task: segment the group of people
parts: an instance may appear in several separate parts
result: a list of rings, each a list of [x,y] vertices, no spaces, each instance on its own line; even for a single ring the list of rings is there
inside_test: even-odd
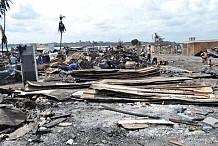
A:
[[[141,55],[145,57],[146,57],[148,62],[151,62],[151,49],[149,44],[149,48],[146,50],[148,51],[142,50]]]
[[[153,57],[153,59],[150,58],[152,58],[151,53],[151,46],[149,45],[147,49],[147,51],[144,51],[140,54],[142,55],[146,58],[146,62],[153,65],[157,65],[158,64],[157,59],[157,57]]]

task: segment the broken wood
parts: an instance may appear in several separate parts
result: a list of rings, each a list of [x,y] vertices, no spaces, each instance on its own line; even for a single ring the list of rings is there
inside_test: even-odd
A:
[[[141,119],[139,120],[122,120],[118,121],[118,124],[122,125],[123,124],[153,124],[168,125],[174,125],[174,123],[173,122],[162,119],[154,119],[156,120],[152,119]]]
[[[95,80],[98,79],[111,79],[111,78],[115,79],[126,78],[124,79],[131,78],[136,78],[148,76],[148,75],[152,75],[160,73],[160,71],[158,67],[145,67],[147,68],[137,69],[138,70],[130,69],[119,69],[121,70],[115,69],[109,69],[93,70],[86,70],[88,69],[82,70],[74,70],[70,73],[72,77],[76,78],[91,79]]]
[[[49,128],[53,127],[54,126],[59,124],[60,123],[65,121],[67,119],[65,118],[59,118],[57,119],[56,119],[48,123],[43,125],[44,127]]]
[[[55,115],[50,118],[52,119],[65,118],[70,117],[72,115],[70,114],[63,114],[59,115],[55,114]]]
[[[218,102],[213,93],[213,91],[211,87],[203,86],[194,86],[186,87],[188,86],[181,87],[183,86],[175,87],[176,86],[171,87],[167,87],[139,88],[128,86],[119,85],[99,84],[92,84],[91,88],[95,89],[99,91],[104,92],[105,95],[109,95],[118,97],[121,95],[125,95],[126,98],[138,98],[162,100],[177,100],[195,102]]]
[[[139,85],[156,84],[154,85],[158,84],[171,83],[182,82],[186,80],[192,80],[192,78],[184,77],[172,77],[168,78],[164,77],[155,77],[153,78],[149,78],[133,79],[135,80],[131,79],[106,79],[99,81],[99,83],[110,84],[110,85],[114,84],[119,85]]]
[[[26,92],[24,91],[17,90],[14,92],[16,92],[18,96],[26,96],[31,95],[29,96],[39,95],[43,95],[54,99],[60,101],[65,101],[70,98],[70,95],[71,97],[73,91],[72,90],[56,89],[54,90],[47,90],[31,91]],[[60,94],[61,92],[61,96]]]
[[[169,140],[169,143],[179,146],[189,146],[184,144],[183,144],[176,141],[171,140],[170,142]]]
[[[161,118],[157,116],[147,115],[148,114],[135,113],[127,111],[126,111],[119,109],[114,108],[103,105],[102,106],[103,108],[107,110],[113,111],[125,114],[132,115],[140,117],[146,117],[155,119],[159,119]]]
[[[80,83],[67,83],[57,82],[53,83],[49,82],[41,82],[27,81],[26,86],[25,84],[25,89],[26,91],[33,90],[51,89],[69,89],[86,88],[90,86],[91,84],[90,82]]]
[[[43,95],[48,94],[57,90],[45,90],[35,91],[27,92],[19,90],[15,90],[16,93],[18,93],[16,94],[21,96],[32,95]]]
[[[114,108],[103,105],[102,106],[104,109],[112,111],[121,113],[125,114],[132,115],[140,117],[146,117],[154,119],[160,119],[163,117],[149,115],[140,113],[135,113],[127,111],[126,111],[119,109]],[[197,122],[193,121],[184,120],[172,118],[169,118],[169,121],[176,123],[188,124],[189,125],[200,126],[201,124]]]
[[[130,130],[142,129],[150,127],[148,125],[148,124],[134,123],[135,124],[131,123],[132,124],[128,123],[123,123],[125,124],[119,124],[122,125],[123,128]]]
[[[203,105],[212,105],[217,106],[218,104],[218,99],[215,98],[217,97],[206,98],[208,99],[182,98],[176,98],[172,96],[175,94],[170,94],[168,98],[166,95],[160,98],[158,95],[152,97],[152,96],[148,98],[144,96],[133,94],[125,93],[121,92],[117,92],[104,90],[95,90],[97,91],[92,91],[84,92],[79,96],[72,95],[71,99],[79,101],[86,100],[93,102],[103,102],[107,103],[120,102],[130,102],[128,103],[135,102],[145,102],[154,103],[161,104],[159,103],[170,104],[180,104],[180,103],[184,104]],[[90,94],[88,94],[88,92],[93,92]]]
[[[200,86],[195,87],[191,86],[192,87],[168,87],[144,88],[139,88],[127,86],[119,85],[100,84],[99,84],[92,84],[91,88],[101,90],[109,90],[119,92],[129,93],[141,95],[146,95],[150,96],[155,95],[151,93],[158,93],[158,95],[167,94],[167,95],[172,94],[176,94],[175,96],[180,96],[177,94],[185,95],[188,97],[190,95],[194,95],[191,97],[202,98],[209,96],[206,94],[212,94],[213,92],[214,91],[210,88],[212,87],[204,87],[206,86],[198,87]],[[195,96],[196,95],[198,96]]]

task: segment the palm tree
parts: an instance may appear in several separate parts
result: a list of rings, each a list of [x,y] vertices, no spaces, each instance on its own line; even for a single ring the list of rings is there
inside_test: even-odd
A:
[[[3,14],[4,19],[3,32],[1,33],[5,35],[2,35],[2,43],[1,41],[2,45],[2,54],[3,52],[3,44],[6,44],[6,48],[8,52],[7,43],[7,38],[5,34],[5,20],[6,22],[5,18],[6,12],[9,8],[10,9],[9,1],[11,3],[12,3],[11,0],[1,0],[0,3],[0,17],[1,19]]]
[[[62,36],[62,32],[63,34],[66,30],[65,26],[62,21],[63,18],[67,18],[65,16],[61,15],[59,17],[60,21],[59,22],[59,26],[58,30],[61,34],[60,43],[60,50],[61,50]]]
[[[0,25],[0,29],[2,37],[2,55],[3,53],[3,46],[5,43],[7,49],[7,39],[7,38],[5,34],[5,32],[2,26],[3,25]],[[9,50],[7,50],[7,51],[8,51]]]

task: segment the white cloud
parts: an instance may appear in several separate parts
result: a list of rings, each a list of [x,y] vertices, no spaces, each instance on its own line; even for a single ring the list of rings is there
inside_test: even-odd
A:
[[[33,19],[37,19],[39,16],[39,14],[38,13],[34,11],[33,7],[30,5],[20,5],[22,6],[18,9],[20,10],[16,12],[11,15],[13,19],[20,20],[31,19],[29,20]]]
[[[134,38],[137,38],[143,41],[151,41],[151,37],[154,32],[157,32],[168,40],[175,41],[185,41],[191,36],[195,36],[199,39],[215,39],[218,30],[217,26],[218,20],[216,20],[218,15],[216,8],[218,0],[155,0],[75,0],[47,0],[43,1],[35,0],[12,0],[11,9],[8,11],[6,19],[6,33],[10,43],[35,42],[59,42],[58,25],[60,13],[66,16],[66,17],[63,21],[66,27],[67,31],[63,36],[63,41],[70,42],[81,40],[93,40],[116,41],[120,39],[124,41],[130,41]]]

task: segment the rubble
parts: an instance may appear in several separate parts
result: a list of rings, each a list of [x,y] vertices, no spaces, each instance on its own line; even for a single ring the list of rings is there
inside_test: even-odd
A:
[[[17,71],[18,67],[17,65],[5,65],[3,70],[0,69],[0,85],[3,84],[13,83],[16,82],[21,81],[21,75],[19,70],[18,69]]]
[[[211,126],[217,128],[218,126],[218,119],[212,118],[213,117],[208,117],[204,119],[203,122],[210,125]]]
[[[28,133],[33,129],[34,124],[32,123],[28,124],[30,125],[25,125],[22,127],[18,129],[12,133],[9,134],[7,140],[15,140],[21,137],[22,137]]]
[[[0,130],[2,130],[6,127],[11,126],[17,126],[24,122],[26,120],[26,116],[25,113],[18,109],[14,107],[11,107],[11,105],[7,106],[6,104],[4,107],[0,107],[0,118],[1,116],[0,125]]]
[[[145,60],[139,53],[129,50],[112,49],[110,52],[91,52],[89,55],[84,52],[78,52],[66,57],[53,55],[53,59],[45,64],[38,64],[41,82],[31,81],[27,81],[24,87],[22,83],[20,89],[4,88],[0,87],[0,117],[2,117],[0,123],[0,134],[1,144],[14,144],[8,140],[21,140],[34,145],[52,145],[126,145],[148,145],[154,143],[157,145],[164,144],[173,145],[193,145],[196,141],[201,144],[203,138],[210,139],[204,143],[216,143],[216,137],[211,136],[217,134],[217,121],[216,117],[218,112],[216,107],[218,103],[217,94],[216,76],[211,77],[204,74],[197,74],[199,72],[191,68],[180,68],[180,66],[171,66],[172,62],[158,56],[157,59],[166,63],[157,63],[157,65],[153,65]],[[76,63],[80,65],[81,69],[69,71],[69,75],[63,80],[57,69],[59,65],[68,65],[72,63]],[[202,136],[202,139],[195,139],[195,135]],[[189,141],[184,141],[190,137]],[[178,140],[171,140],[174,138]]]

